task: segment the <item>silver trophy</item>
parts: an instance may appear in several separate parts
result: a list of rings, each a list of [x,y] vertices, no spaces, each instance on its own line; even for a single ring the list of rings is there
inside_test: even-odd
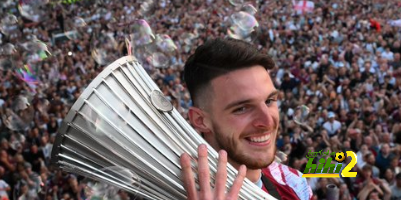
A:
[[[125,56],[112,63],[93,80],[72,107],[59,130],[52,152],[52,162],[65,171],[92,178],[145,198],[159,200],[175,200],[186,199],[186,194],[181,177],[180,155],[185,152],[190,154],[192,158],[192,167],[195,174],[197,170],[197,146],[207,143],[186,121],[165,97],[143,68],[133,56]],[[275,199],[246,178],[240,191],[239,199],[246,200],[271,200]],[[218,153],[208,144],[209,162],[211,174],[211,186],[214,187],[214,179],[217,169]],[[238,172],[232,166],[228,164],[227,190],[231,187]],[[196,179],[196,184],[198,184],[197,174]]]

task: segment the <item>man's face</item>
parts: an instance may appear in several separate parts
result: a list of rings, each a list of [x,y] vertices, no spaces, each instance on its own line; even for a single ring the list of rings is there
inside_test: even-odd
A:
[[[365,178],[373,176],[372,175],[372,171],[370,170],[363,170],[362,173]]]
[[[360,152],[367,152],[368,150],[368,148],[366,144],[364,144],[362,145],[360,150],[362,151]]]
[[[372,141],[371,137],[367,136],[369,137],[365,137],[365,144],[369,147],[373,146],[372,145]]]
[[[375,159],[374,155],[370,155],[368,158],[368,161],[366,161],[370,164],[375,164]]]
[[[289,136],[285,136],[284,139],[284,143],[286,144],[290,143],[290,137]]]
[[[205,139],[217,150],[223,149],[227,151],[230,162],[234,165],[244,164],[251,169],[260,169],[268,166],[274,159],[276,148],[276,140],[279,123],[279,116],[278,107],[276,103],[278,93],[273,84],[268,72],[262,66],[256,66],[250,68],[237,70],[223,76],[218,77],[211,82],[211,87],[213,92],[209,107],[211,112],[207,112],[206,120],[210,130],[210,133],[205,134]]]
[[[382,154],[384,155],[388,155],[390,152],[390,148],[388,144],[384,144],[382,147]]]

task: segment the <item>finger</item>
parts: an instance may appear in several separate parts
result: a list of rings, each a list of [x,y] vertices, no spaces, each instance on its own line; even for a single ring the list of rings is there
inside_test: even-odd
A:
[[[196,187],[195,184],[195,179],[192,172],[191,164],[191,160],[189,155],[185,153],[183,154],[182,154],[180,158],[180,162],[182,169],[182,180],[184,184],[184,188],[186,189],[187,195],[187,199],[190,200],[198,200]]]
[[[224,199],[226,189],[227,171],[227,155],[226,151],[222,150],[219,153],[219,157],[218,166],[215,183],[215,199]]]
[[[210,183],[210,178],[208,160],[208,154],[206,145],[203,144],[198,147],[198,174],[200,190],[200,199],[212,199]]]
[[[226,199],[238,199],[239,192],[241,188],[246,175],[246,170],[247,170],[245,165],[241,165],[236,178],[229,192],[226,197]]]

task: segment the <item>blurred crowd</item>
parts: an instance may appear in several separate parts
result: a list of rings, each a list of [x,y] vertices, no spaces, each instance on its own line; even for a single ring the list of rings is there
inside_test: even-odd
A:
[[[253,15],[259,26],[246,39],[271,56],[276,62],[276,69],[271,71],[276,87],[280,89],[279,106],[281,114],[280,135],[277,141],[277,148],[289,156],[285,164],[304,172],[308,152],[338,152],[355,151],[358,161],[352,171],[359,172],[356,178],[308,178],[316,199],[326,199],[327,184],[336,184],[340,190],[339,200],[368,199],[401,200],[401,194],[401,40],[400,24],[395,23],[401,18],[401,2],[381,0],[313,0],[314,8],[310,10],[294,10],[297,1],[261,0],[248,2],[258,11]],[[2,21],[0,37],[0,191],[1,199],[42,199],[51,200],[86,199],[83,177],[61,171],[50,165],[50,156],[56,133],[62,121],[75,101],[88,84],[113,60],[130,53],[126,40],[132,20],[145,19],[155,34],[168,34],[176,47],[164,55],[163,59],[144,59],[143,66],[184,117],[191,103],[182,75],[183,64],[194,49],[208,38],[219,37],[239,37],[230,32],[230,14],[240,10],[245,3],[238,0],[165,0],[155,1],[143,0],[99,1],[89,0],[56,2],[47,0],[35,13],[24,13],[17,2],[10,0],[1,3],[1,16],[14,15],[19,22],[10,27]],[[42,41],[46,46],[46,56],[37,56],[34,63],[31,48],[23,45],[33,38]],[[109,41],[99,39],[103,33],[109,33],[115,44],[113,49],[105,54],[94,54],[93,47]],[[16,69],[24,67],[25,61],[30,63],[28,78],[17,77]],[[297,109],[303,105],[308,106],[309,115],[295,123],[293,119],[306,109]],[[121,190],[117,198],[122,200],[135,198]],[[5,51],[7,44],[15,45],[10,54]],[[344,163],[343,168],[352,161],[349,156]],[[79,25],[76,17],[83,20]],[[26,6],[35,6],[26,1]],[[134,46],[139,41],[130,41]]]

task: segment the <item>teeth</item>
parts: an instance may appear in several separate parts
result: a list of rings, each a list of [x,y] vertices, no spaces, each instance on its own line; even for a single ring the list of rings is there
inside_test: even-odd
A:
[[[251,137],[250,140],[252,142],[258,142],[260,143],[265,142],[270,139],[270,134],[267,135],[259,137]]]

